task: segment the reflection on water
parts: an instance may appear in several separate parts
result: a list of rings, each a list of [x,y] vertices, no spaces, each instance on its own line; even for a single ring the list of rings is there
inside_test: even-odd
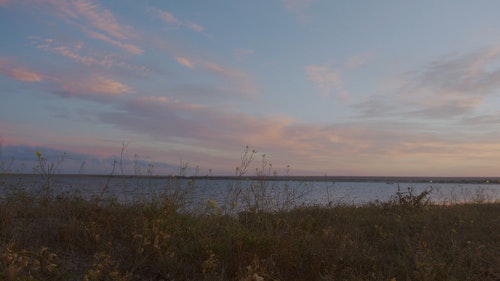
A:
[[[99,197],[104,198],[114,198],[119,202],[134,202],[153,199],[165,194],[185,200],[189,203],[194,204],[210,201],[214,204],[222,205],[228,203],[249,205],[258,200],[265,203],[270,207],[286,204],[290,205],[329,204],[359,204],[377,201],[388,201],[395,195],[399,188],[404,192],[409,187],[413,188],[414,194],[418,194],[429,188],[433,188],[430,198],[433,203],[457,203],[471,201],[479,201],[483,202],[500,201],[500,183],[476,182],[472,183],[462,182],[429,181],[399,180],[392,178],[391,181],[350,178],[339,181],[308,180],[304,181],[291,180],[225,179],[204,178],[196,179],[185,178],[181,179],[148,177],[73,176],[58,175],[51,178],[50,184],[51,191],[55,194],[72,194],[76,193],[85,198]],[[43,187],[47,182],[46,178],[36,175],[0,175],[0,191],[5,194],[21,187],[27,190],[36,191]]]

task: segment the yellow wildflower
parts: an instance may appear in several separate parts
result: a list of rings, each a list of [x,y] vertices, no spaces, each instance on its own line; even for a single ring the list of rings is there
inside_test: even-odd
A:
[[[217,202],[215,200],[209,199],[208,201],[208,205],[212,208],[216,208],[217,206]]]

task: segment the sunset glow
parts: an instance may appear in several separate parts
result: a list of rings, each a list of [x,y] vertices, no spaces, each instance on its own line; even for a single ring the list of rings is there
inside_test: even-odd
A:
[[[76,172],[84,160],[88,173],[106,173],[124,145],[127,160],[140,159],[142,164],[155,163],[158,173],[173,173],[182,162],[203,174],[230,175],[239,163],[241,153],[246,146],[257,151],[256,166],[262,153],[279,174],[285,174],[288,164],[292,175],[413,176],[499,176],[500,168],[500,22],[497,1],[345,1],[303,0],[244,1],[162,1],[36,0],[16,1],[0,0],[0,28],[3,39],[0,48],[0,124],[1,162],[13,161],[15,169],[31,165],[38,151],[55,159],[64,151],[67,155],[65,172]]]

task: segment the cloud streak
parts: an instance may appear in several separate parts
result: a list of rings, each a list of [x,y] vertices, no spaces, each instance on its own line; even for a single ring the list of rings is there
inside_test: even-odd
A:
[[[81,15],[88,19],[89,24],[96,29],[104,32],[118,39],[125,40],[129,39],[129,37],[133,36],[135,37],[130,27],[120,25],[115,17],[112,12],[106,9],[102,9],[98,4],[92,1],[88,0],[81,0],[73,2],[73,6],[76,12]]]
[[[372,52],[368,52],[352,56],[347,59],[344,64],[336,68],[335,69],[331,63],[317,64],[310,64],[305,67],[305,71],[308,79],[313,83],[318,90],[319,94],[325,97],[328,97],[334,94],[345,101],[350,95],[349,91],[348,91],[343,78],[347,73],[367,64],[371,59],[374,56]]]
[[[500,61],[500,47],[494,47],[458,56],[441,58],[426,66],[424,71],[407,75],[403,88],[402,102],[405,103],[407,108],[414,108],[408,112],[422,117],[435,118],[449,118],[473,113],[474,110],[483,104],[487,98],[500,89],[500,68],[496,67]]]
[[[55,83],[59,89],[54,88],[52,92],[64,96],[77,96],[84,97],[88,95],[103,95],[116,96],[127,93],[134,93],[133,88],[120,82],[101,76],[94,76],[73,78],[67,75],[60,76],[56,77],[52,75],[51,76],[33,71],[15,63],[12,59],[4,58],[0,58],[0,75],[4,75],[13,79],[24,82],[34,82],[49,81]]]
[[[177,57],[176,60],[178,63],[189,68],[193,68],[194,66],[190,59],[189,59],[185,57]]]
[[[99,59],[94,56],[86,55],[81,55],[82,49],[84,48],[84,44],[82,42],[74,43],[64,43],[54,39],[50,38],[42,39],[38,37],[32,37],[28,39],[33,41],[37,49],[55,53],[67,58],[85,65],[90,66],[95,65],[108,66],[112,65],[112,61],[108,58]]]
[[[303,23],[307,22],[309,20],[309,16],[306,12],[306,11],[312,4],[314,0],[282,0],[282,2],[286,9],[293,11],[296,15],[299,21]]]
[[[98,66],[107,69],[114,67],[123,68],[135,72],[142,73],[150,70],[144,66],[131,64],[125,61],[119,54],[96,50],[86,43],[79,41],[66,42],[51,38],[42,38],[38,36],[32,36],[28,38],[35,47],[36,48],[48,52],[56,54],[89,67]]]
[[[191,21],[180,20],[177,18],[171,13],[163,10],[157,9],[156,11],[158,15],[158,17],[168,24],[172,24],[178,26],[185,27],[196,32],[202,32],[204,31],[204,27],[196,23],[190,22]]]
[[[19,81],[28,82],[41,82],[43,75],[34,71],[28,69],[20,65],[18,65],[9,59],[0,57],[0,75],[4,75],[11,78]]]
[[[91,31],[87,31],[87,34],[92,38],[106,42],[129,53],[137,55],[142,55],[144,52],[141,48],[136,45],[124,43],[117,40],[115,40],[104,34],[97,32]]]
[[[343,81],[341,79],[339,71],[333,69],[328,65],[317,65],[311,64],[306,67],[306,71],[308,79],[313,82],[316,87],[321,95],[325,97],[329,96],[334,92],[342,98],[347,98],[348,94],[344,89]]]
[[[87,79],[82,80],[64,81],[61,84],[61,88],[63,92],[72,95],[100,94],[109,95],[120,95],[126,93],[133,93],[134,91],[131,87],[119,82],[109,79],[102,77],[92,77]]]
[[[65,1],[66,0],[48,0],[46,1],[38,0],[33,1],[50,13],[60,18],[70,24],[79,28],[84,33],[91,38],[105,42],[122,50],[131,54],[140,55],[144,52],[142,48],[130,42],[130,40],[140,38],[131,26],[121,24],[115,16],[110,10],[103,8],[98,2],[91,0]]]
[[[222,85],[216,88],[218,92],[225,94],[232,93],[241,93],[244,98],[255,98],[259,92],[257,87],[253,81],[252,76],[246,72],[241,70],[223,65],[216,62],[194,57],[179,56],[175,58],[178,63],[190,69],[202,71],[214,77],[222,79]]]

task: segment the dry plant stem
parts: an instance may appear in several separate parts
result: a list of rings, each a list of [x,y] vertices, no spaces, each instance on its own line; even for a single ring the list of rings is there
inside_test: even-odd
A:
[[[122,190],[125,197],[125,202],[128,202],[127,188],[126,183],[124,169],[123,160],[124,152],[128,145],[128,143],[123,143],[121,148],[120,155],[119,163],[121,176],[122,178]]]

